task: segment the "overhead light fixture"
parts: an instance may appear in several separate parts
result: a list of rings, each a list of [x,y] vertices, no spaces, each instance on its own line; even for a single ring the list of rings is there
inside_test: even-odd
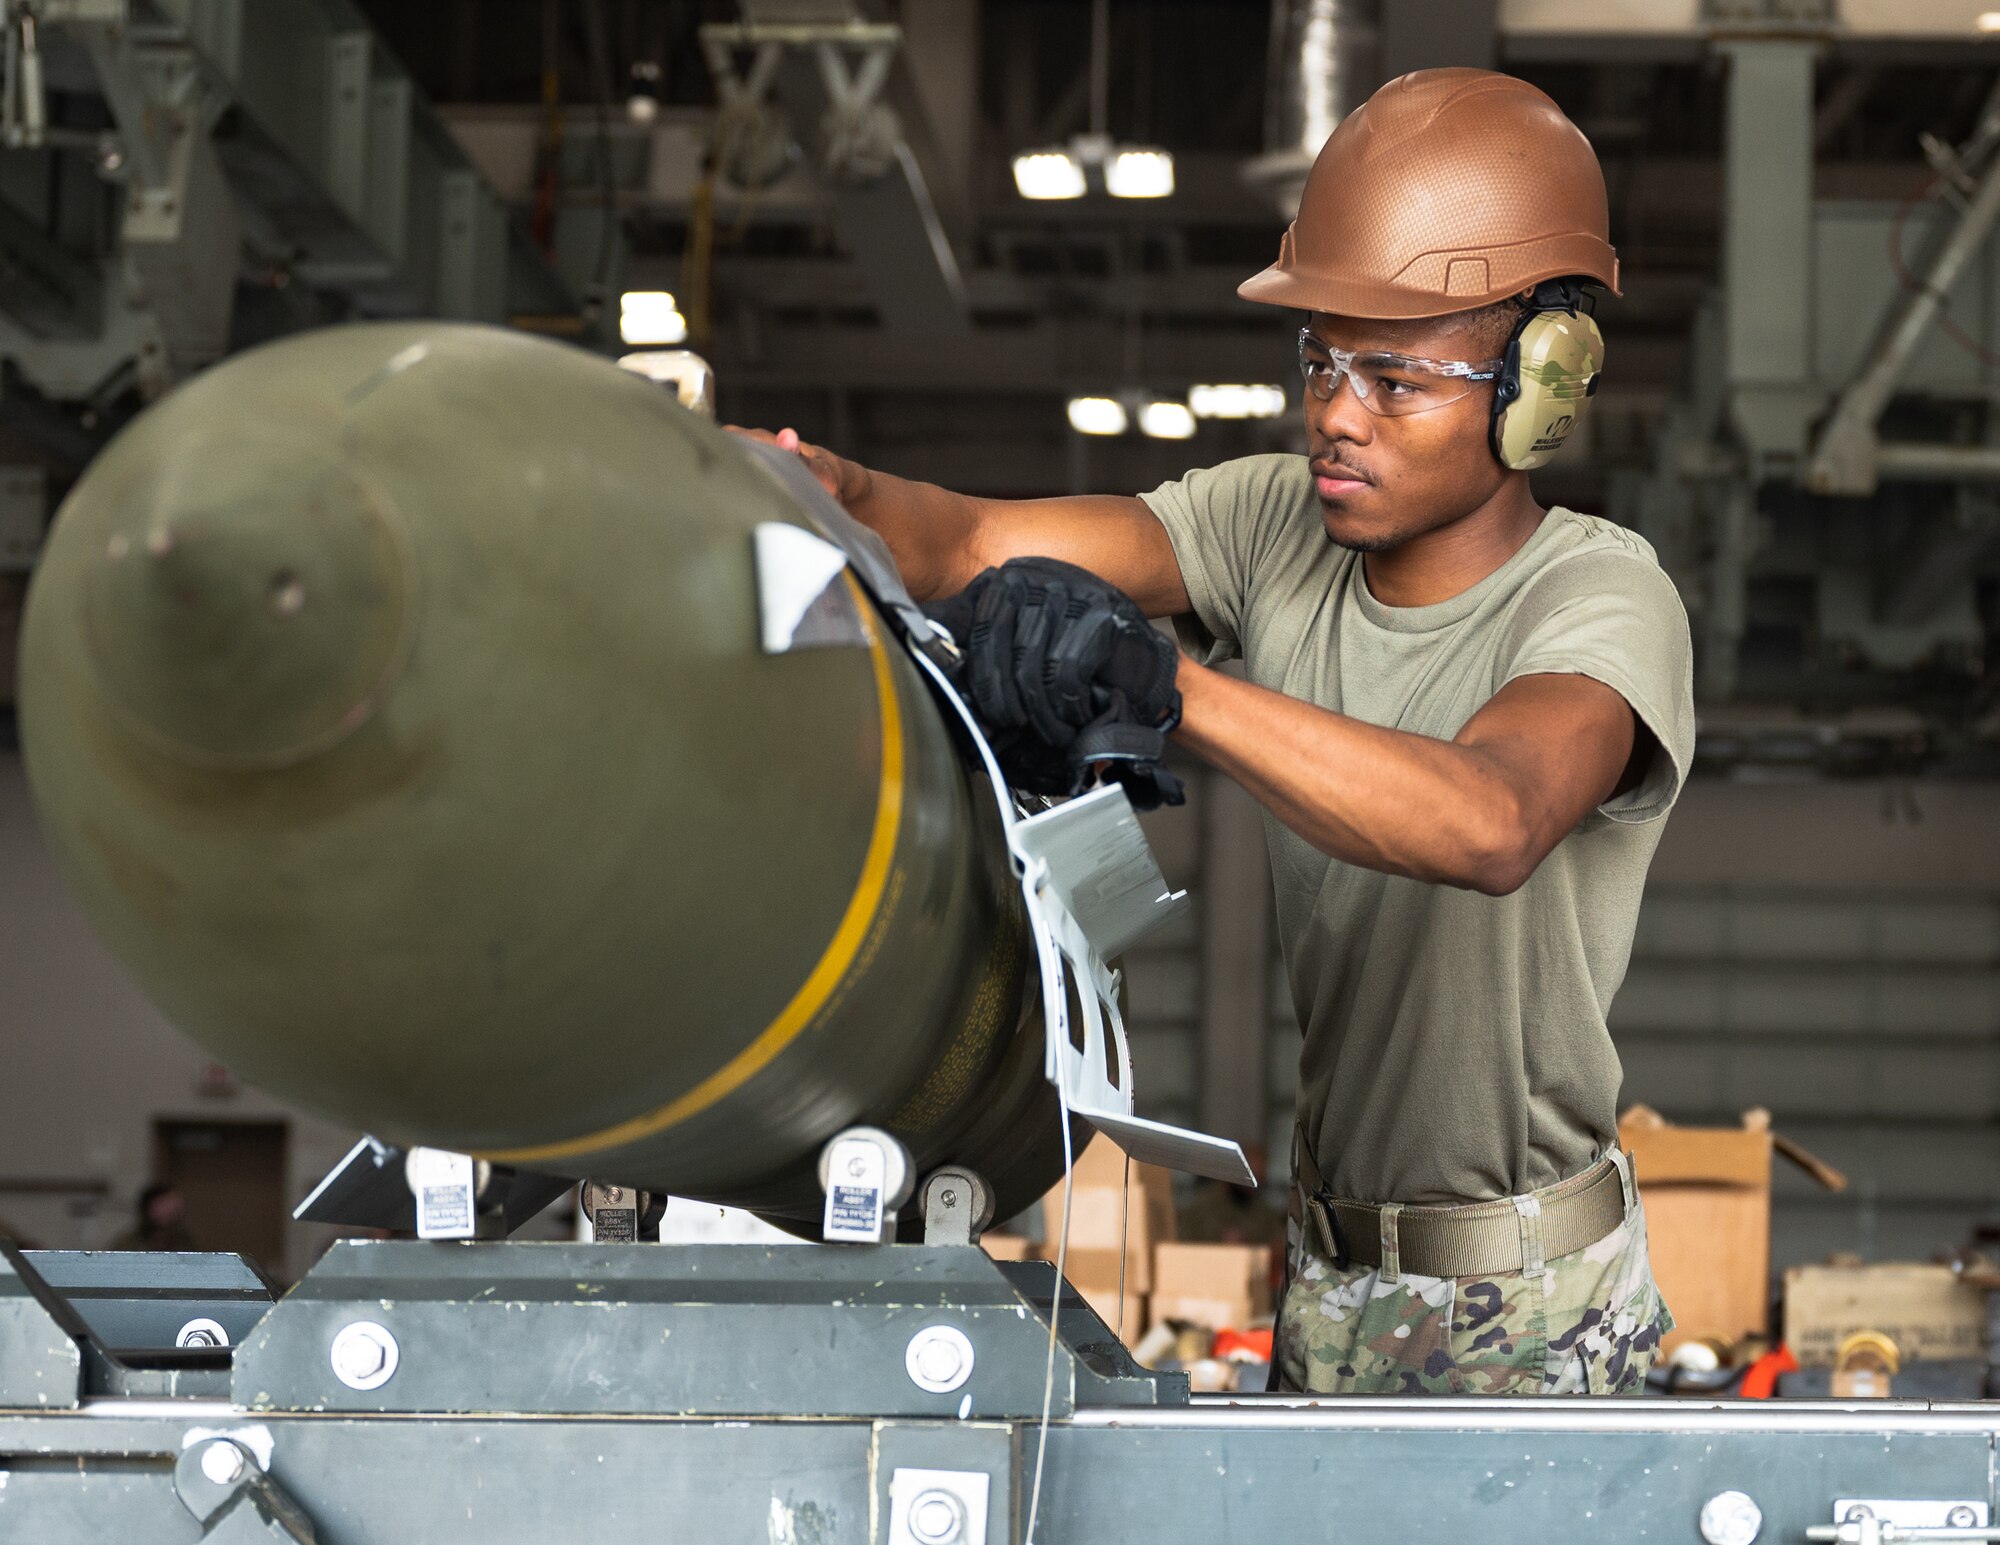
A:
[[[1288,403],[1283,388],[1273,384],[1198,384],[1189,389],[1188,404],[1195,417],[1205,419],[1257,419],[1282,417]]]
[[[1983,33],[2000,33],[2000,11],[1986,11],[1978,15],[1975,22],[1976,29]]]
[[[620,334],[624,344],[639,346],[671,346],[684,342],[688,335],[687,323],[671,293],[662,291],[631,291],[621,295]]]
[[[1170,153],[1161,149],[1141,147],[1123,147],[1115,150],[1104,163],[1104,179],[1107,192],[1116,198],[1139,199],[1168,197],[1175,191],[1174,159]]]
[[[632,65],[630,75],[631,90],[627,102],[628,119],[635,124],[649,125],[655,122],[659,115],[663,85],[663,69],[657,60],[640,60]]]
[[[1196,417],[1185,403],[1171,400],[1155,400],[1144,403],[1139,410],[1139,426],[1145,435],[1152,438],[1178,440],[1191,438],[1196,432]]]
[[[1083,163],[1068,151],[1060,148],[1028,152],[1014,156],[1012,166],[1016,188],[1021,197],[1032,200],[1063,200],[1081,198],[1087,189]]]
[[[1078,433],[1096,436],[1116,436],[1126,432],[1129,422],[1125,406],[1115,398],[1099,396],[1070,398],[1067,407],[1068,419],[1071,426]]]
[[[1023,152],[1012,159],[1016,187],[1023,199],[1077,199],[1094,187],[1119,199],[1159,199],[1175,193],[1173,155],[1158,146],[1115,142],[1110,130],[1109,114],[1112,65],[1110,0],[1092,0],[1088,70],[1089,106],[1086,130],[1073,135],[1066,144]]]

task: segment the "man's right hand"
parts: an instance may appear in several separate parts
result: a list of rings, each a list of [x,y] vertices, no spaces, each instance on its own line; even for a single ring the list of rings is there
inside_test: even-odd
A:
[[[794,429],[786,428],[774,433],[767,430],[729,425],[725,429],[730,433],[798,455],[812,475],[831,496],[852,512],[852,504],[867,496],[870,479],[867,469],[822,447],[803,441]]]
[[[1127,596],[1095,574],[1060,560],[1022,556],[981,574],[959,593],[924,610],[950,633],[961,654],[957,682],[972,705],[1011,784],[1031,794],[1075,795],[1100,778],[1122,782],[1138,809],[1182,802],[1181,784],[1164,766],[1165,736],[1179,722],[1178,651]]]

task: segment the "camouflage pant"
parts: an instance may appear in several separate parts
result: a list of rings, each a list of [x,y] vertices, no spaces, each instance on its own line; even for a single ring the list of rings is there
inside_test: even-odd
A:
[[[1289,1286],[1278,1318],[1275,1360],[1280,1388],[1313,1393],[1442,1395],[1639,1394],[1662,1337],[1674,1326],[1651,1276],[1643,1212],[1635,1209],[1621,1226],[1595,1245],[1547,1262],[1542,1272],[1445,1279],[1408,1275],[1389,1281],[1374,1267],[1337,1268],[1302,1243],[1296,1223],[1292,1225]]]

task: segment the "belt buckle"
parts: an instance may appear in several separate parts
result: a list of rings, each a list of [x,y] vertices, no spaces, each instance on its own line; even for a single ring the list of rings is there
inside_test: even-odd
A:
[[[1351,1263],[1348,1245],[1329,1192],[1323,1188],[1311,1197],[1311,1211],[1319,1226],[1321,1242],[1328,1252],[1330,1261],[1336,1270],[1346,1271]]]

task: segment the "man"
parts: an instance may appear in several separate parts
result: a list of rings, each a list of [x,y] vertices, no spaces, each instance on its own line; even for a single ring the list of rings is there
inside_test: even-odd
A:
[[[1180,630],[1180,744],[1246,786],[1265,806],[1285,961],[1303,1033],[1288,1291],[1279,1318],[1277,1374],[1283,1386],[1322,1392],[1513,1393],[1638,1390],[1669,1319],[1653,1286],[1637,1199],[1614,1138],[1620,1068],[1604,1020],[1629,956],[1644,874],[1692,756],[1690,643],[1680,602],[1645,542],[1608,522],[1535,504],[1527,471],[1553,454],[1594,391],[1602,340],[1577,304],[1585,282],[1617,292],[1602,175],[1587,141],[1539,90],[1497,73],[1436,69],[1395,80],[1343,122],[1318,157],[1277,263],[1242,286],[1245,297],[1311,313],[1300,345],[1309,456],[1263,455],[1191,473],[1142,497],[980,500],[870,472],[782,433],[839,500],[886,538],[915,596],[949,596],[1008,559],[1045,554],[1086,568]],[[1247,681],[1206,667],[1240,654]]]
[[[155,1182],[144,1189],[137,1198],[133,1225],[113,1241],[109,1248],[123,1250],[186,1251],[198,1248],[185,1221],[185,1197],[172,1182]]]

